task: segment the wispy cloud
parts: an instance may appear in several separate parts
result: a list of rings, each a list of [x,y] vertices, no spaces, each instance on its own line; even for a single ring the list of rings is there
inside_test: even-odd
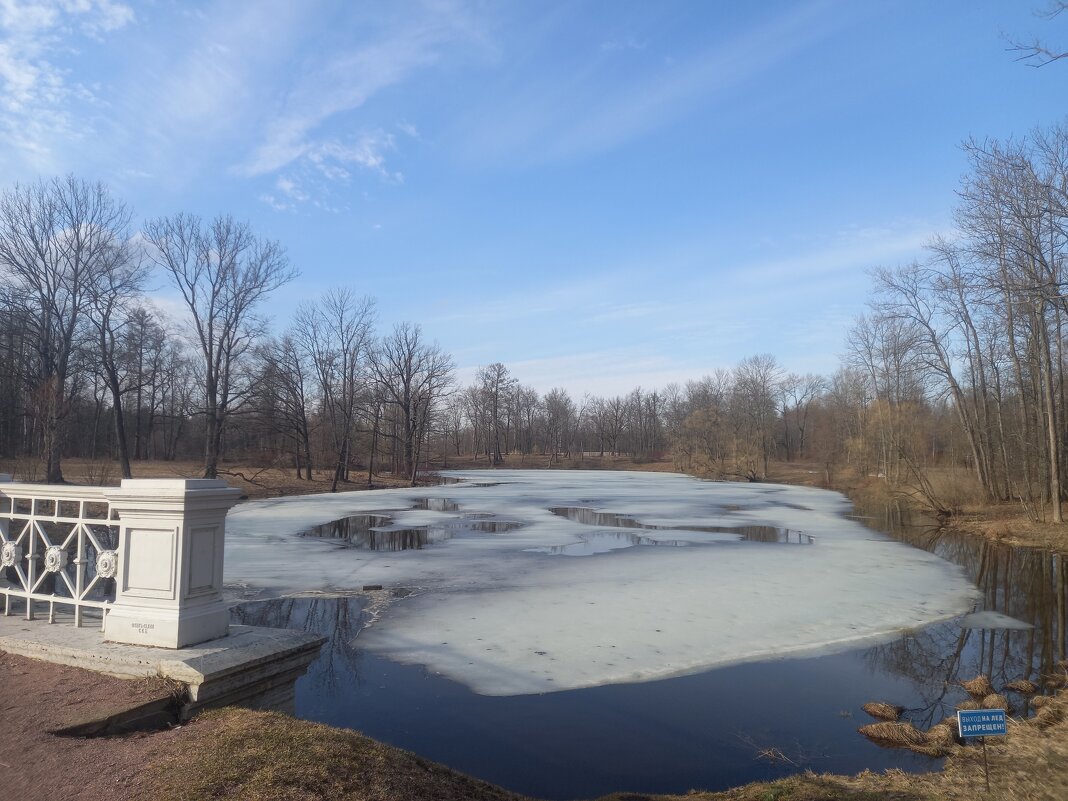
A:
[[[291,81],[288,89],[276,100],[280,111],[268,122],[263,139],[236,169],[241,174],[253,176],[277,171],[303,158],[318,164],[326,163],[358,165],[384,175],[391,175],[384,163],[384,153],[395,146],[392,136],[380,132],[363,134],[351,143],[323,133],[324,124],[358,110],[380,93],[408,79],[418,71],[440,62],[445,51],[461,42],[478,41],[472,16],[464,6],[447,3],[426,4],[418,13],[405,13],[378,32],[373,40],[357,42],[343,50],[309,62]],[[415,127],[405,122],[400,129],[411,136],[417,135]]]
[[[647,41],[639,40],[633,36],[626,36],[621,38],[605,40],[600,45],[600,50],[605,52],[626,51],[638,51],[645,50],[648,45]]]
[[[459,340],[449,329],[498,330],[505,325],[511,333],[507,351],[492,337],[456,356],[473,374],[477,363],[502,359],[517,378],[544,391],[559,383],[574,393],[616,394],[637,386],[661,387],[670,382],[682,383],[760,352],[773,352],[788,371],[828,373],[835,369],[848,323],[857,314],[868,283],[866,268],[920,258],[936,227],[914,219],[875,225],[848,225],[804,242],[784,241],[763,247],[764,255],[720,256],[717,242],[705,240],[674,244],[677,250],[660,245],[611,264],[611,269],[577,278],[562,278],[535,291],[501,297],[499,293],[482,297],[467,292],[463,314],[427,316],[427,326]],[[695,269],[691,253],[699,252],[707,269]],[[608,342],[615,347],[594,350],[589,344]]]
[[[61,140],[85,135],[85,116],[74,125],[72,106],[88,106],[97,100],[97,88],[74,79],[62,61],[70,55],[78,38],[100,41],[108,34],[132,23],[135,16],[131,6],[112,0],[40,0],[36,2],[0,0],[0,140],[10,150],[40,170],[52,167],[53,150]]]
[[[599,49],[604,59],[574,66],[567,74],[551,73],[539,81],[524,77],[521,83],[502,82],[483,108],[476,109],[454,135],[470,159],[546,161],[579,157],[607,150],[671,123],[780,67],[845,24],[841,7],[832,0],[812,0],[767,17],[747,29],[719,40],[696,52],[663,52],[658,60],[648,59],[655,47],[646,42],[627,37],[602,42]],[[625,71],[611,56],[642,54],[643,68]]]
[[[307,153],[308,160],[326,177],[337,180],[347,180],[350,176],[349,169],[353,167],[369,171],[389,180],[402,181],[404,176],[399,172],[391,172],[386,165],[387,154],[396,148],[394,135],[380,131],[363,133],[351,142],[344,142],[337,139],[331,139],[315,144]]]
[[[940,230],[930,224],[916,221],[899,221],[879,226],[854,225],[840,229],[828,240],[818,243],[810,243],[789,256],[755,260],[735,269],[734,273],[741,279],[755,285],[765,286],[776,281],[803,278],[810,280],[843,272],[863,273],[865,269],[922,258],[925,247]]]
[[[334,139],[317,143],[300,159],[278,175],[274,185],[278,194],[264,193],[260,199],[276,210],[293,211],[309,203],[318,208],[326,209],[333,206],[339,184],[342,191],[348,186],[357,172],[369,173],[388,183],[401,184],[404,180],[403,172],[389,170],[386,157],[395,149],[395,136],[381,131],[372,131],[358,135],[347,142]]]

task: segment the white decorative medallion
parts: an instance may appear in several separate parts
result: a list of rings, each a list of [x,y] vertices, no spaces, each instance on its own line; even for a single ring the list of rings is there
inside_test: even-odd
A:
[[[116,575],[118,558],[116,550],[106,550],[101,552],[97,555],[96,562],[96,573],[99,578],[108,579],[112,578]]]
[[[60,571],[66,566],[68,559],[68,555],[65,549],[58,546],[51,546],[46,549],[44,560],[44,567],[47,572],[55,573]]]
[[[23,559],[23,551],[22,547],[15,543],[10,541],[4,543],[0,551],[0,567],[14,567]]]

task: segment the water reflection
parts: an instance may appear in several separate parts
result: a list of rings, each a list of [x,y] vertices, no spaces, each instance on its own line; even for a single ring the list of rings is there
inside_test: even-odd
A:
[[[353,647],[360,631],[374,616],[370,599],[366,597],[341,597],[285,598],[248,602],[232,607],[230,614],[232,623],[245,625],[299,630],[319,635],[327,638],[318,658],[297,684],[298,696],[310,693],[317,697],[329,698],[345,690],[344,685],[360,681],[360,651]]]
[[[488,533],[504,533],[521,528],[524,524],[519,522],[493,519],[483,519],[473,517],[461,519],[445,525],[455,530]]]
[[[388,552],[421,549],[432,543],[443,541],[451,537],[451,531],[442,527],[408,527],[392,526],[390,516],[362,513],[310,528],[302,532],[303,536],[336,540],[343,546],[367,550]]]
[[[883,509],[863,510],[873,526],[886,530],[895,538],[938,555],[961,566],[983,594],[976,610],[998,613],[1029,626],[1025,628],[993,617],[977,616],[908,632],[898,640],[869,649],[864,656],[872,668],[891,672],[909,679],[915,691],[907,716],[919,726],[934,724],[955,710],[956,704],[968,698],[959,683],[985,673],[999,692],[1013,680],[1024,679],[1056,686],[1063,682],[1066,638],[1065,604],[1068,594],[1063,555],[1037,549],[1013,547],[946,531],[930,520],[910,515],[896,503]],[[1027,697],[1009,690],[1007,694],[1018,713],[1027,713]]]
[[[810,545],[815,542],[815,538],[798,530],[756,525],[726,526],[669,526],[644,523],[631,516],[603,511],[587,507],[551,507],[550,511],[554,514],[584,525],[613,528],[638,529],[650,531],[682,531],[736,535],[738,539],[756,542]],[[693,543],[680,542],[670,543],[639,537],[631,545],[662,544],[684,545]],[[580,535],[585,539],[591,535]]]
[[[615,685],[537,695],[481,697],[462,685],[413,665],[393,663],[360,648],[359,630],[376,615],[383,592],[361,596],[293,598],[245,603],[233,610],[233,622],[304,630],[328,637],[321,656],[296,684],[296,710],[302,718],[350,728],[532,797],[554,799],[592,798],[625,788],[638,792],[684,793],[691,787],[722,789],[751,781],[774,779],[805,769],[853,774],[865,768],[921,770],[933,763],[926,757],[878,748],[855,733],[860,705],[871,697],[906,692],[909,682],[884,673],[870,674],[857,652],[818,658],[741,665],[663,681]],[[760,754],[774,748],[790,761],[760,759]]]
[[[582,535],[579,542],[563,545],[538,547],[525,549],[530,552],[553,555],[580,556],[594,555],[635,546],[652,546],[681,547],[694,544],[683,540],[659,540],[628,532],[601,531]]]
[[[384,512],[372,512],[351,515],[300,531],[301,536],[334,540],[340,545],[359,549],[388,552],[420,549],[459,536],[489,533],[496,534],[514,530],[524,525],[518,522],[498,519],[492,515],[473,513],[422,526],[407,526],[394,524],[394,517]],[[459,504],[447,498],[422,498],[416,500],[412,508],[416,510],[454,513],[460,510]]]
[[[459,510],[459,504],[449,499],[443,498],[421,498],[416,500],[412,509],[437,511],[442,512],[454,512]]]

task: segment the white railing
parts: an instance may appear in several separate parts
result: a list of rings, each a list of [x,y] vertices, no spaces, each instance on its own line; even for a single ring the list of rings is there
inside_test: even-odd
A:
[[[49,623],[56,622],[56,606],[73,608],[75,626],[82,626],[87,610],[99,610],[105,639],[174,649],[223,636],[227,632],[228,610],[222,596],[225,516],[241,493],[221,481],[200,479],[124,480],[120,487],[97,488],[15,483],[0,473],[0,592],[5,616],[12,614],[12,601],[24,603],[26,619],[33,620],[37,609],[47,603]]]
[[[11,615],[13,598],[24,601],[26,620],[32,620],[35,615],[35,602],[47,603],[49,622],[55,622],[56,605],[73,607],[75,626],[82,626],[86,609],[101,610],[101,628],[107,608],[115,596],[114,577],[118,569],[118,521],[102,488],[16,484],[4,475],[0,479],[0,594],[4,595],[3,615]]]

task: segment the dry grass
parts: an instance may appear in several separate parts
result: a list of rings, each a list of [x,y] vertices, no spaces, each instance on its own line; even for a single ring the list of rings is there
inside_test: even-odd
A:
[[[969,695],[973,698],[980,701],[985,697],[994,693],[994,689],[992,684],[986,675],[979,675],[973,679],[960,682],[961,685]]]
[[[1001,709],[1008,712],[1010,707],[1007,698],[1003,695],[995,693],[991,693],[983,698],[980,703],[981,709]]]
[[[903,707],[883,702],[869,702],[862,705],[862,710],[875,719],[885,721],[897,721],[903,711]]]
[[[989,503],[984,500],[971,473],[959,468],[934,468],[929,471],[928,479],[937,492],[944,496],[942,505],[952,510],[953,514],[941,522],[948,530],[1007,544],[1041,548],[1068,552],[1068,526],[1033,519],[1019,502]],[[911,496],[906,489],[894,489],[884,481],[872,476],[864,476],[843,470],[836,473],[830,489],[841,491],[863,507],[875,508],[892,500],[905,500],[920,510],[925,505]],[[768,481],[810,486],[825,486],[820,465],[815,462],[773,463]],[[1068,515],[1068,503],[1064,509]]]
[[[1004,685],[1003,689],[1012,691],[1024,695],[1033,695],[1040,689],[1038,685],[1031,681],[1023,678],[1019,678],[1009,682]]]
[[[1068,725],[1065,721],[1066,698],[1056,698],[1046,708],[1059,712],[1058,719],[1051,711],[1049,720],[1042,724],[1011,722],[1008,737],[988,739],[991,792],[986,791],[983,775],[982,749],[976,743],[965,747],[954,747],[942,771],[924,774],[910,774],[894,770],[883,773],[864,772],[852,777],[806,773],[770,783],[755,783],[720,793],[693,792],[684,796],[620,794],[605,797],[602,801],[944,801],[1063,801],[1068,798]],[[948,732],[935,731],[949,725],[942,723],[927,732],[927,740],[944,740]]]
[[[223,798],[243,801],[524,801],[522,797],[354,733],[296,720],[277,714],[231,709],[206,714],[187,727],[166,755],[143,771],[139,789],[145,797],[167,801],[203,801]],[[807,773],[770,783],[757,783],[719,793],[692,792],[684,797],[620,793],[604,797],[603,801],[835,801],[910,801],[937,796],[916,794],[899,782],[913,780],[905,774],[894,772],[885,775],[866,773],[851,777]]]
[[[180,745],[144,771],[144,797],[169,801],[196,801],[225,798],[234,801],[398,801],[402,799],[425,799],[429,801],[521,801],[522,797],[353,732],[302,721],[280,714],[227,708],[198,718],[189,728]]]
[[[884,721],[859,727],[858,732],[876,743],[894,747],[903,747],[910,748],[927,744],[925,734],[914,727],[911,723]]]
[[[331,469],[313,470],[311,481],[299,478],[292,467],[256,464],[238,461],[220,464],[220,478],[243,491],[247,498],[257,498],[330,492],[332,475]],[[593,469],[673,472],[672,462],[660,459],[645,461],[622,456],[586,454],[569,458],[543,456],[508,455],[498,467],[512,469]],[[69,458],[63,461],[63,473],[67,482],[74,485],[107,486],[117,485],[121,479],[117,462]],[[203,475],[203,463],[195,461],[134,461],[130,467],[134,478],[197,478]],[[408,481],[402,476],[376,472],[370,485],[366,471],[352,471],[349,482],[338,485],[339,492],[402,487],[408,486]],[[35,482],[43,480],[43,468],[39,460],[17,459],[0,462],[0,472],[11,473],[17,481]],[[437,484],[436,469],[483,469],[491,466],[485,458],[466,457],[431,464],[431,471],[420,473],[420,483]]]
[[[928,468],[925,474],[930,492],[942,508],[956,512],[977,507],[984,502],[984,492],[974,473],[957,468]]]
[[[995,801],[1062,801],[1068,797],[1068,729],[1063,720],[1066,699],[1058,698],[1045,708],[1049,713],[1049,719],[1039,723],[1010,721],[1008,737],[988,739],[991,793],[986,796],[982,775],[982,749],[976,746],[959,749],[948,761],[943,771],[930,777],[946,798],[955,799],[986,797]]]
[[[260,466],[238,462],[227,462],[220,466],[220,477],[234,487],[241,489],[246,497],[257,498],[302,494],[326,493],[330,491],[332,470],[316,470],[311,481],[297,478],[294,469],[274,466]],[[66,459],[63,463],[64,477],[69,484],[97,486],[117,485],[121,479],[117,465],[78,459]],[[200,478],[203,473],[203,463],[190,461],[134,461],[131,466],[134,478]],[[350,482],[339,484],[338,491],[353,491],[407,486],[408,482],[402,478],[386,474],[376,474],[372,485],[368,485],[366,472],[358,473],[353,472]],[[0,472],[11,472],[16,480],[33,482],[43,480],[43,473],[35,463],[21,461],[0,463]],[[437,483],[436,476],[421,474],[420,478],[431,483]]]
[[[519,801],[521,797],[352,732],[300,721],[277,714],[231,709],[207,714],[186,728],[163,757],[155,761],[142,775],[144,797],[178,801],[224,798],[246,801],[310,801],[334,799],[357,801],[400,801],[404,799],[495,801]],[[1068,725],[1065,721],[1066,700],[1058,697],[1047,704],[1045,721],[1011,722],[1008,737],[988,740],[991,792],[986,795],[982,772],[982,750],[974,744],[962,748],[953,743],[954,731],[946,721],[923,733],[906,724],[883,722],[871,727],[910,728],[918,747],[950,753],[943,771],[916,775],[894,770],[883,773],[864,772],[855,776],[819,775],[809,772],[772,782],[759,782],[722,792],[692,792],[683,796],[616,793],[600,801],[935,801],[969,801],[981,797],[990,801],[1064,801],[1068,796]]]

